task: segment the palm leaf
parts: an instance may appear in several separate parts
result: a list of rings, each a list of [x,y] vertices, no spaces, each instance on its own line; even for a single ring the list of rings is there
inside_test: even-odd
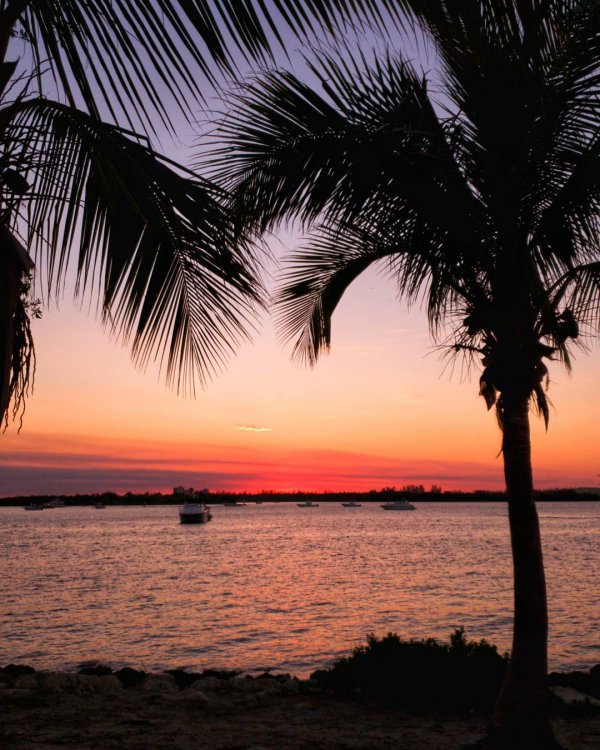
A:
[[[374,3],[366,0],[350,3],[345,0],[276,0],[271,5],[262,0],[152,0],[7,0],[0,2],[0,48],[4,47],[14,29],[30,43],[35,68],[49,65],[57,84],[73,106],[83,101],[88,112],[98,116],[106,110],[115,122],[128,122],[131,127],[153,128],[151,117],[158,115],[164,123],[173,127],[171,112],[173,105],[189,118],[192,114],[192,102],[202,94],[197,70],[209,81],[215,81],[216,72],[213,63],[225,71],[235,71],[242,60],[264,60],[272,54],[274,44],[284,48],[282,31],[287,29],[302,39],[323,25],[333,31],[353,19],[368,17],[375,23],[394,9],[393,2]]]
[[[289,72],[270,73],[230,98],[231,105],[214,136],[223,144],[201,160],[211,176],[236,193],[236,208],[245,223],[261,231],[275,228],[283,219],[299,219],[305,226],[323,214],[329,222],[355,223],[364,212],[385,214],[398,205],[409,205],[453,237],[457,246],[476,248],[485,229],[479,203],[455,163],[453,136],[439,121],[430,101],[425,83],[402,58],[389,58],[360,74],[357,67],[323,55],[313,71],[319,78],[326,95],[319,94]]]
[[[193,387],[194,375],[203,381],[222,366],[238,340],[248,334],[253,306],[259,299],[259,287],[253,271],[253,259],[244,251],[243,241],[233,237],[231,219],[221,204],[224,196],[215,188],[154,153],[145,141],[67,106],[34,99],[5,111],[9,161],[27,171],[31,189],[21,197],[20,218],[25,220],[28,244],[49,291],[60,292],[71,264],[75,263],[78,293],[100,295],[104,319],[124,340],[131,341],[135,361],[143,366],[152,358],[163,358],[168,380],[182,390]]]
[[[294,340],[293,357],[314,366],[321,351],[330,347],[332,316],[344,293],[356,278],[371,265],[376,264],[396,281],[399,296],[411,304],[425,295],[432,328],[436,328],[440,311],[466,304],[467,299],[472,298],[474,291],[456,282],[456,268],[446,258],[438,236],[415,216],[406,215],[387,222],[366,221],[359,225],[321,225],[315,228],[308,244],[286,259],[274,300],[277,322],[283,342]]]

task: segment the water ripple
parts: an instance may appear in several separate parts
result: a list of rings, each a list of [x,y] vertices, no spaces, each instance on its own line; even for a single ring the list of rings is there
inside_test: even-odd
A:
[[[349,512],[338,505],[324,505],[308,513],[292,504],[266,504],[235,509],[214,508],[214,519],[208,526],[181,527],[174,507],[106,508],[100,515],[85,508],[64,508],[31,515],[20,509],[0,509],[0,554],[4,569],[0,582],[0,663],[28,662],[39,668],[69,668],[87,659],[159,670],[183,665],[192,670],[212,667],[259,671],[270,669],[304,675],[363,643],[368,632],[396,632],[405,637],[447,637],[455,627],[465,626],[469,638],[487,638],[504,651],[510,647],[512,615],[512,573],[505,507],[501,504],[421,504],[414,514],[385,514],[374,504]],[[595,582],[589,571],[598,569],[600,542],[600,504],[568,504],[540,506],[549,593],[551,669],[586,668],[600,660],[600,646],[592,635],[600,629]]]

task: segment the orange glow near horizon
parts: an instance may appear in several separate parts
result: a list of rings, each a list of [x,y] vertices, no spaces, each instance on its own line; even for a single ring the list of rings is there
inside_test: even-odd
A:
[[[291,364],[288,351],[276,345],[271,323],[265,319],[263,331],[196,400],[182,399],[158,382],[157,372],[139,373],[133,369],[127,351],[111,342],[95,321],[65,302],[61,312],[49,311],[35,326],[38,366],[34,393],[29,401],[20,434],[13,424],[1,438],[0,495],[118,491],[170,491],[176,484],[231,491],[366,490],[408,484],[441,485],[443,489],[502,489],[503,483],[500,436],[494,417],[477,396],[477,372],[465,379],[458,363],[452,375],[433,351],[423,314],[403,311],[391,286],[373,273],[353,286],[334,317],[332,352],[309,371]],[[554,405],[548,434],[539,419],[532,415],[534,477],[539,488],[598,485],[600,430],[600,407],[597,395],[598,347],[590,353],[577,357],[572,377],[553,365],[550,395]]]

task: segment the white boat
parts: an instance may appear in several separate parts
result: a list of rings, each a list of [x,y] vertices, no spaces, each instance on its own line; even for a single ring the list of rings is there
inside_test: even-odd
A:
[[[341,505],[345,507],[352,507],[350,508],[357,507],[361,507],[361,503],[358,502],[354,500],[350,500],[352,501],[342,502]]]
[[[413,505],[404,498],[402,498],[399,500],[392,501],[382,504],[381,506],[384,510],[393,511],[404,511],[415,510],[415,506]]]
[[[302,503],[297,503],[297,507],[305,507],[303,508],[310,507],[319,507],[319,504],[311,501],[306,501]]]
[[[29,503],[28,505],[24,506],[24,510],[29,511],[34,511],[43,510],[44,508],[43,504],[37,503]]]
[[[105,509],[106,506],[105,505],[102,501],[96,501],[94,504],[94,508],[97,509]]]
[[[180,523],[191,524],[206,523],[211,520],[212,514],[209,508],[203,503],[187,502],[179,508]]]
[[[242,507],[247,505],[246,502],[238,501],[228,501],[223,503],[224,508],[225,507]]]

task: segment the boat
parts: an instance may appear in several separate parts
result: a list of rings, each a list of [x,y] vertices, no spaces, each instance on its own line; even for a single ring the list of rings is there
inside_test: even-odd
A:
[[[97,509],[105,509],[106,506],[105,505],[102,501],[96,501],[94,504],[94,508]]]
[[[212,514],[209,508],[204,503],[192,502],[185,502],[184,505],[179,508],[180,523],[187,524],[195,524],[206,523],[212,519]]]
[[[44,507],[48,509],[61,508],[67,507],[66,506],[65,502],[61,499],[60,498],[56,498],[47,502]]]
[[[224,508],[225,507],[242,507],[248,505],[244,502],[238,501],[228,501],[223,503]]]
[[[388,502],[381,505],[384,510],[393,511],[407,511],[416,509],[414,505],[409,502],[404,498],[401,498],[401,499],[393,501]]]
[[[40,511],[44,509],[44,508],[43,504],[37,503],[33,503],[33,502],[24,506],[24,510],[29,511]]]
[[[297,503],[297,507],[319,507],[319,504],[311,501],[306,501],[302,503]]]
[[[360,507],[363,505],[362,504],[354,500],[350,500],[352,501],[342,502],[341,505],[345,507]]]

